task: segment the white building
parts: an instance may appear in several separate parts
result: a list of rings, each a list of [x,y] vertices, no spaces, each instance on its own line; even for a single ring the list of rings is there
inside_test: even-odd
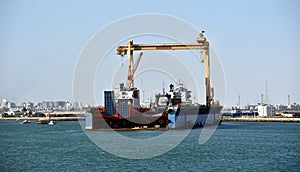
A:
[[[263,117],[275,116],[276,112],[276,110],[275,106],[267,104],[262,104],[264,105],[258,105],[258,116]]]
[[[8,102],[7,106],[9,109],[13,109],[17,108],[16,104],[12,102]]]
[[[0,108],[8,108],[7,105],[8,105],[8,101],[5,99],[3,99],[1,104]]]

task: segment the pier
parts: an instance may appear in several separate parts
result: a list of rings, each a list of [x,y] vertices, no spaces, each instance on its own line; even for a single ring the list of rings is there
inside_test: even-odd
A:
[[[277,117],[271,117],[267,118],[263,117],[223,117],[222,120],[224,122],[300,122],[300,118],[293,118]]]
[[[47,117],[1,117],[0,120],[37,120],[35,121],[41,120],[39,121],[45,120],[49,120],[49,118]],[[85,117],[51,117],[51,120],[56,121],[72,121],[85,120]]]

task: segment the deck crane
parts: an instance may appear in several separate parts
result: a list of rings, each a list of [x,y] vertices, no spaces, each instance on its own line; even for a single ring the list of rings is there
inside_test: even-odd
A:
[[[133,78],[134,76],[134,72],[133,51],[157,50],[187,50],[200,49],[202,55],[204,67],[205,82],[206,88],[206,106],[209,107],[212,105],[212,101],[213,99],[211,95],[210,78],[210,69],[209,48],[209,42],[206,41],[206,37],[204,35],[204,31],[202,31],[196,39],[197,43],[197,44],[187,43],[183,43],[161,44],[133,44],[133,40],[128,40],[128,44],[117,47],[117,51],[116,54],[119,55],[123,56],[127,54],[128,58],[128,76],[130,76],[127,80],[127,86],[131,88],[134,88],[134,82]]]
[[[140,52],[136,61],[133,67],[130,66],[129,70],[128,68],[127,81],[127,86],[133,88],[134,88],[134,74],[136,71],[140,61],[143,54],[143,52]]]

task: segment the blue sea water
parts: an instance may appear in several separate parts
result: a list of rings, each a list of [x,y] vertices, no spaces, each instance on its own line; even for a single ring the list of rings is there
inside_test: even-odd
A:
[[[194,129],[182,143],[172,150],[162,155],[153,158],[137,160],[121,158],[108,153],[102,150],[98,147],[90,140],[82,129],[77,121],[59,122],[53,126],[32,124],[20,124],[20,121],[0,121],[0,171],[110,171],[300,171],[300,123],[233,123],[227,122],[220,125],[212,137],[203,145],[198,144],[198,140],[201,129]],[[124,135],[128,134],[132,137],[141,138],[146,133],[143,131],[127,131],[121,133]],[[147,131],[147,135],[157,136],[161,131]]]

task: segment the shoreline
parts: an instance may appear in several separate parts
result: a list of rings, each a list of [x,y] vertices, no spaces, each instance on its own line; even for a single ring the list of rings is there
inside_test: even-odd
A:
[[[85,120],[85,117],[51,117],[50,119],[47,117],[2,117],[1,116],[0,121],[3,120],[37,120],[35,121],[40,120],[46,120],[61,121],[72,121]]]
[[[268,117],[270,118],[262,117],[223,117],[221,121],[224,122],[293,122],[300,123],[300,118],[296,118],[280,117]],[[0,117],[0,121],[3,120],[44,120],[49,120],[49,118],[47,117]],[[51,120],[56,121],[72,121],[85,120],[85,117],[51,117],[50,121]]]
[[[224,118],[223,116],[222,121],[223,122],[295,122],[300,123],[300,118],[295,118],[279,117],[271,117],[267,118],[263,117],[232,117],[226,118],[226,117]]]

